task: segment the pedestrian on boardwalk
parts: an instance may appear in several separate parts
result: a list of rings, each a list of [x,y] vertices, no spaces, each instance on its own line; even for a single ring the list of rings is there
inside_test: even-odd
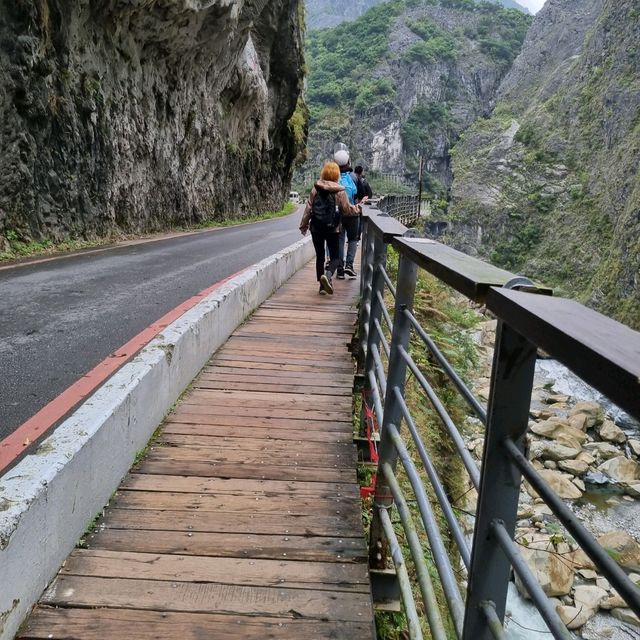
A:
[[[366,198],[368,199],[372,197],[372,189],[364,173],[364,168],[360,165],[355,167],[352,177],[357,189],[356,202],[358,203],[362,201]]]
[[[337,279],[344,279],[345,275],[355,278],[356,274],[354,267],[354,262],[357,249],[361,210],[358,206],[355,213],[345,216],[342,221],[342,227],[339,239],[339,263],[337,271]],[[334,158],[340,169],[340,183],[345,189],[350,205],[356,205],[357,187],[353,179],[350,164],[349,152],[344,144],[339,143],[334,154]],[[345,240],[348,244],[345,256]],[[367,200],[366,196],[362,200],[363,204]]]
[[[320,178],[313,187],[308,198],[299,228],[303,235],[310,229],[316,255],[316,274],[320,285],[319,294],[333,294],[332,278],[338,267],[340,259],[338,245],[341,228],[341,222],[348,217],[353,217],[357,221],[359,213],[359,207],[350,203],[344,187],[338,182],[340,178],[340,169],[336,163],[330,161],[325,163],[321,171]],[[325,242],[329,253],[329,260],[325,267]]]

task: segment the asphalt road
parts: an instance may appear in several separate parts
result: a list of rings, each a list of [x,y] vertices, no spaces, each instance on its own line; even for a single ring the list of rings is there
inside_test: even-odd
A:
[[[220,229],[67,257],[41,263],[0,270],[0,439],[7,435],[110,354],[177,305],[215,283],[283,249],[301,238],[298,228],[299,213],[258,223]]]

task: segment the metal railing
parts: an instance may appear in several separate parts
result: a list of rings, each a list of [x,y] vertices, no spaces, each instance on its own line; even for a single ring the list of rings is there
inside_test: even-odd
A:
[[[377,204],[377,208],[400,222],[407,227],[412,226],[420,219],[420,213],[419,200],[417,195],[387,195],[380,199]]]
[[[537,472],[524,455],[537,348],[543,349],[636,418],[640,416],[640,334],[573,301],[551,297],[550,291],[534,287],[531,282],[428,239],[402,237],[407,229],[396,220],[370,210],[365,216],[362,246],[359,366],[364,376],[364,402],[372,408],[380,429],[377,475],[369,537],[371,569],[385,569],[394,564],[411,638],[422,638],[421,624],[427,623],[433,639],[447,639],[445,617],[458,640],[484,640],[507,637],[503,628],[508,584],[512,570],[517,574],[555,639],[573,638],[520,553],[514,537],[522,477],[526,479],[635,614],[640,615],[640,591]],[[418,269],[426,270],[473,301],[482,302],[498,319],[489,401],[486,409],[476,398],[412,312]],[[411,373],[442,423],[478,495],[472,543],[467,540],[429,452],[429,443],[423,442],[404,393],[407,373]],[[458,429],[428,378],[412,357],[409,345],[412,334],[445,373],[475,416],[485,426],[485,442],[481,468],[473,460]],[[392,513],[401,521],[422,604],[416,604],[409,572],[391,520]],[[414,523],[406,496],[395,472],[399,462],[406,475],[419,516],[419,527]],[[387,246],[392,245],[399,257],[396,284],[387,271]],[[445,522],[448,536],[459,555],[461,567],[453,564],[439,528]],[[425,535],[440,584],[434,587],[420,537]],[[447,611],[440,611],[434,594],[441,588]],[[420,461],[411,458],[404,438],[409,437]],[[386,309],[384,294],[395,301],[392,312]]]

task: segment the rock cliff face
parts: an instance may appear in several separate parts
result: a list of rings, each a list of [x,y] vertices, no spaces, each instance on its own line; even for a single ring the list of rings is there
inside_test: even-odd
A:
[[[306,0],[306,24],[309,29],[318,29],[334,27],[343,22],[353,20],[360,16],[364,13],[371,7],[386,1],[387,0],[355,0],[348,2],[341,0]]]
[[[297,0],[141,0],[133,2],[70,0],[0,0],[0,244],[8,237],[64,239],[71,236],[94,237],[118,231],[137,232],[281,207],[295,159],[303,139],[304,121],[293,116],[301,86],[302,49],[300,8]]]
[[[331,30],[310,33],[307,57],[310,69],[308,96],[311,113],[308,174],[315,172],[323,159],[330,156],[335,143],[342,140],[351,148],[353,160],[381,172],[417,176],[417,151],[427,158],[428,184],[443,197],[450,183],[449,150],[461,132],[482,115],[490,113],[500,82],[520,49],[530,18],[523,13],[487,3],[477,4],[468,0],[397,0],[376,7],[350,24],[343,24]]]
[[[494,262],[541,279],[636,328],[640,328],[640,49],[640,13],[635,0],[549,0],[534,22],[520,55],[502,84],[496,109],[490,118],[481,120],[466,132],[454,151],[452,201],[449,211],[455,221],[452,240],[461,248],[482,253]]]

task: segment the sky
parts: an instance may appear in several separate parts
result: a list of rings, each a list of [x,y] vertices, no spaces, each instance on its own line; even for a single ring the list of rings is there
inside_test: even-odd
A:
[[[537,13],[542,7],[545,3],[546,0],[518,0],[520,4],[524,5],[532,11],[532,13]]]

